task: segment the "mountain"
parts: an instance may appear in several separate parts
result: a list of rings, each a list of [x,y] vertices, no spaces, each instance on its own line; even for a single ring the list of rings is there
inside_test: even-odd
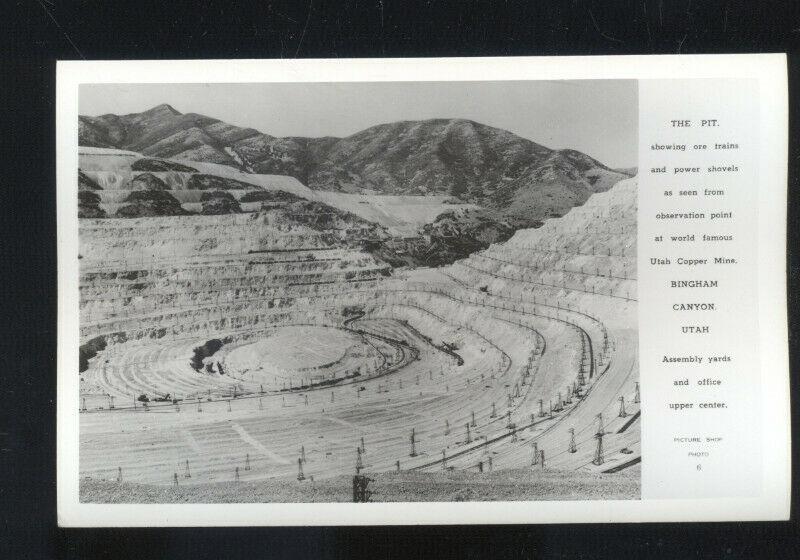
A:
[[[236,127],[215,119],[194,113],[182,114],[169,105],[163,104],[144,112],[118,116],[111,114],[95,117],[79,116],[79,145],[84,146],[118,148],[135,151],[150,156],[179,158],[238,166],[236,159],[225,151],[225,147],[245,138],[261,134],[256,130]]]
[[[241,128],[196,113],[182,114],[165,103],[142,113],[80,118],[79,143],[83,146],[107,147],[137,151],[149,156],[224,164],[249,173],[291,175],[312,189],[350,193],[397,194],[415,195],[444,194],[482,206],[497,220],[506,220],[514,227],[529,227],[544,218],[562,215],[574,206],[581,204],[593,193],[607,190],[618,181],[630,177],[628,172],[611,169],[587,155],[574,150],[553,150],[503,130],[464,119],[437,119],[379,124],[344,138],[273,137],[250,128]]]

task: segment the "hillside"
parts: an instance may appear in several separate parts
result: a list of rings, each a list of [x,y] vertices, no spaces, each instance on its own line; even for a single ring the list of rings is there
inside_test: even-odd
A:
[[[249,136],[260,134],[256,130],[238,128],[209,117],[192,113],[181,114],[169,105],[163,104],[144,112],[118,116],[111,114],[94,117],[79,116],[79,144],[83,146],[107,148],[121,148],[159,157],[179,157],[184,159],[226,164],[236,166],[235,160],[224,151],[224,147]]]
[[[438,119],[380,124],[344,138],[273,137],[250,128],[240,128],[206,116],[191,113],[182,114],[168,105],[161,105],[142,113],[80,118],[79,142],[81,146],[115,148],[136,151],[148,156],[222,164],[248,173],[292,176],[313,190],[349,193],[406,195],[446,195],[496,211],[514,227],[530,227],[543,218],[562,215],[572,207],[583,203],[591,194],[607,190],[618,181],[630,177],[625,172],[611,169],[589,156],[573,150],[553,150],[504,130],[463,119]]]

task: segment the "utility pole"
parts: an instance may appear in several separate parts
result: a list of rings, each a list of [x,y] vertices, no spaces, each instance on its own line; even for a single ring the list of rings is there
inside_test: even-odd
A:
[[[246,454],[246,460],[244,470],[246,471],[250,471],[251,469],[249,454],[250,453]]]
[[[185,462],[185,471],[184,478],[191,478],[190,468],[189,467],[189,463],[188,458]]]
[[[592,463],[596,465],[600,465],[604,463],[604,457],[603,446],[602,442],[604,433],[599,431],[595,436],[597,441],[597,445],[594,458]]]
[[[532,446],[532,466],[538,464],[539,460],[538,443],[533,441]]]
[[[470,425],[468,422],[466,425],[465,423],[466,433],[466,442],[467,444],[471,443],[472,439],[471,440]]]
[[[575,453],[577,450],[575,439],[575,429],[573,428],[568,429],[570,435],[569,450],[570,453]]]
[[[357,475],[360,474],[360,473],[363,468],[363,464],[361,448],[357,447],[357,454],[355,470]]]
[[[620,395],[619,398],[620,406],[618,416],[624,419],[627,415],[625,407],[625,403],[624,396]]]
[[[586,384],[586,380],[584,374],[583,363],[583,359],[582,357],[581,362],[581,363],[579,367],[579,371],[577,379],[578,385],[582,386]]]
[[[417,455],[415,446],[416,442],[415,437],[415,430],[413,427],[412,430],[410,437],[411,451],[410,455],[411,457],[415,457]]]
[[[475,413],[473,410],[471,413],[471,421],[470,425],[473,427],[476,427]]]
[[[303,468],[302,466],[303,462],[302,458],[298,458],[298,473],[297,480],[300,481],[306,480],[303,472]]]
[[[357,475],[353,477],[353,503],[364,503],[369,502],[372,492],[367,489],[369,482],[374,480],[361,475]]]

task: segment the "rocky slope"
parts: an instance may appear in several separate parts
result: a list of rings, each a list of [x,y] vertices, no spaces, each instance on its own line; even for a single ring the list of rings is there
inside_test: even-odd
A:
[[[582,153],[572,150],[553,150],[503,130],[463,119],[438,119],[380,124],[344,138],[277,138],[249,128],[241,128],[198,114],[182,114],[168,105],[161,105],[142,113],[126,115],[80,116],[79,142],[83,146],[108,147],[137,151],[149,156],[182,159],[223,164],[246,172],[293,176],[313,190],[359,193],[421,195],[450,195],[460,201],[474,203],[497,211],[515,227],[529,227],[542,218],[562,215],[572,207],[583,203],[592,193],[605,191],[618,181],[629,177],[626,171],[615,170]]]

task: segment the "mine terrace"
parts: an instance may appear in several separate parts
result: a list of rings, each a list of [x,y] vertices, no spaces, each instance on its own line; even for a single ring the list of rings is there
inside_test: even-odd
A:
[[[620,177],[573,207],[530,227],[520,227],[458,255],[440,235],[451,228],[500,228],[477,214],[481,204],[440,195],[362,194],[311,189],[292,176],[262,174],[217,163],[146,156],[131,150],[82,146],[80,156],[80,372],[80,474],[84,501],[135,501],[154,488],[204,493],[211,501],[249,501],[245,494],[272,488],[275,493],[259,499],[326,500],[349,499],[352,474],[369,474],[375,499],[457,499],[445,489],[464,480],[480,489],[470,499],[585,498],[576,488],[595,483],[598,497],[636,496],[641,453],[636,316],[636,178]],[[416,261],[424,251],[439,251],[435,266]],[[417,491],[397,490],[392,477],[400,477]]]

